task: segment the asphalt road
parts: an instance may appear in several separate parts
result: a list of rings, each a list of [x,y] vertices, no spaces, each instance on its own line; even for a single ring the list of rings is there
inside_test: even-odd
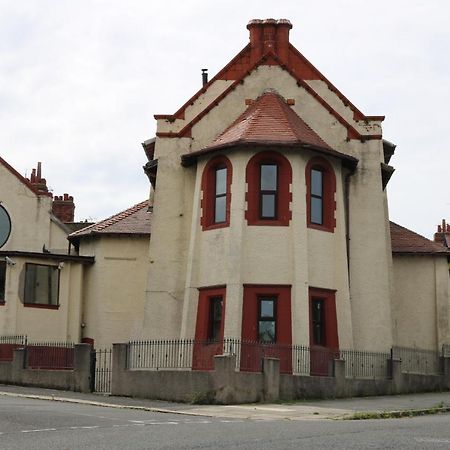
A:
[[[353,421],[311,420],[269,420],[227,419],[157,413],[152,412],[46,401],[22,398],[2,397],[0,401],[0,449],[60,449],[272,449],[384,449],[450,449],[450,414],[404,419]]]

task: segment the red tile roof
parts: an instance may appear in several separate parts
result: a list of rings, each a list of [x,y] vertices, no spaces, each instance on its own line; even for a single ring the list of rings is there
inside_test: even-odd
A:
[[[390,222],[390,226],[392,249],[392,253],[417,254],[417,255],[424,254],[428,255],[431,254],[449,254],[447,249],[443,246],[424,237],[416,233],[393,222]]]
[[[183,155],[184,160],[217,150],[237,146],[282,146],[311,148],[352,162],[356,165],[357,159],[334,150],[297,115],[280,95],[272,90],[268,90],[259,97],[226,129],[209,145],[202,150]]]
[[[148,210],[148,199],[104,220],[84,228],[69,235],[69,239],[71,240],[94,235],[114,235],[123,234],[146,235],[150,235],[151,229],[151,214]]]

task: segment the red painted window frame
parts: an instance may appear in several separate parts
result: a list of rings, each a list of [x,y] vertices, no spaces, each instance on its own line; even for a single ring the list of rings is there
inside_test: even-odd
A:
[[[226,304],[226,285],[221,286],[215,286],[199,288],[199,296],[198,303],[194,345],[193,350],[193,355],[192,370],[214,370],[214,356],[223,353],[223,342]],[[221,327],[218,339],[214,341],[209,341],[209,335],[211,328],[211,299],[218,297],[222,297],[223,304],[222,309],[222,320]]]
[[[336,189],[336,178],[334,170],[329,161],[321,157],[313,157],[307,164],[305,171],[306,190],[307,222],[308,229],[309,228],[320,230],[333,233],[336,226],[336,221],[335,217],[336,205],[335,197]],[[316,224],[311,221],[311,172],[313,169],[320,170],[323,175],[323,191],[322,195],[323,203],[323,224]]]
[[[261,369],[260,364],[262,355],[273,357],[280,359],[280,371],[283,373],[292,373],[292,328],[291,305],[291,285],[249,284],[244,284],[241,338],[242,339],[241,350],[241,370],[250,371],[258,371]],[[272,344],[262,343],[258,343],[258,328],[259,306],[259,299],[265,296],[276,297],[276,342]],[[251,361],[250,366],[246,361]]]
[[[324,301],[325,343],[322,347],[334,350],[339,350],[339,344],[337,322],[336,305],[335,296],[336,290],[309,287],[309,316],[310,346],[313,347],[318,347],[313,344],[312,315],[312,304],[314,299],[320,299]]]
[[[203,231],[213,229],[228,227],[230,224],[231,187],[232,179],[232,165],[229,159],[223,155],[219,155],[208,161],[203,171],[201,186],[202,193],[201,208],[201,218],[200,222]],[[216,170],[221,167],[225,167],[227,170],[227,178],[226,183],[227,187],[226,200],[226,217],[224,222],[215,223],[214,219],[215,207],[215,182]]]
[[[292,200],[292,194],[289,189],[292,183],[292,168],[288,159],[280,153],[273,151],[264,151],[256,154],[249,160],[246,169],[246,174],[247,192],[246,194],[247,208],[245,212],[245,216],[248,225],[265,226],[288,226],[293,214],[290,209],[290,204]],[[277,196],[277,219],[260,219],[260,166],[265,163],[274,163],[278,165],[277,179],[278,183]]]
[[[211,327],[211,299],[219,297],[222,297],[223,304],[222,309],[222,318],[221,329],[219,335],[219,340],[223,340],[224,332],[225,313],[226,301],[226,285],[221,286],[205,287],[199,288],[199,297],[198,301],[196,325],[195,336],[195,341],[206,341],[208,340]]]

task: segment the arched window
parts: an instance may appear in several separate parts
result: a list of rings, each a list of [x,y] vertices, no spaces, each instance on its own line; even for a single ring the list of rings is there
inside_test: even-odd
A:
[[[292,182],[292,169],[288,160],[282,155],[276,152],[262,152],[253,156],[248,163],[246,171],[246,180],[248,188],[246,196],[247,204],[246,217],[248,225],[288,226],[292,216],[290,209],[290,203],[292,199],[292,195],[290,192],[290,185]]]
[[[201,225],[203,230],[225,227],[229,226],[230,220],[230,210],[231,194],[230,190],[232,177],[232,165],[228,158],[224,156],[217,156],[209,161],[204,169],[202,177],[202,197],[201,206],[202,210]]]
[[[307,191],[307,224],[309,228],[319,229],[324,231],[333,232],[336,225],[335,214],[336,204],[335,200],[336,182],[334,171],[330,163],[325,158],[317,157],[310,160],[307,165],[305,175]]]

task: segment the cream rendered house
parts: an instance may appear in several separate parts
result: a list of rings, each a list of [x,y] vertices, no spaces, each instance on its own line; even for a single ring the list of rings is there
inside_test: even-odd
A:
[[[230,338],[318,347],[385,351],[396,345],[434,349],[449,340],[449,293],[446,249],[389,222],[386,186],[394,170],[388,163],[396,146],[383,139],[382,128],[383,116],[366,116],[302,55],[289,41],[290,21],[269,19],[251,21],[248,25],[251,40],[237,55],[174,114],[157,116],[157,138],[144,144],[149,161],[146,170],[154,186],[152,232],[142,337],[154,339],[196,338],[202,340]],[[398,240],[409,239],[411,248],[391,246],[391,232]]]
[[[54,197],[48,191],[45,180],[41,176],[40,163],[29,179],[22,176],[4,160],[0,157],[0,336],[25,335],[32,341],[68,341],[79,342],[81,335],[80,323],[83,285],[83,271],[94,262],[93,258],[68,254],[68,243],[67,239],[70,229],[63,221],[68,220],[73,222],[74,200],[66,194],[62,197]]]

